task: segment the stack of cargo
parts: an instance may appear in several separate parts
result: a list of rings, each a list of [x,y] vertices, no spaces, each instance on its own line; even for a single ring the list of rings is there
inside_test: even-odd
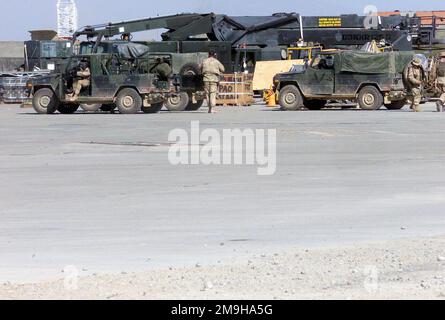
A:
[[[253,80],[253,74],[236,73],[238,74],[225,74],[222,80],[219,85],[219,93],[217,103],[217,105],[228,106],[249,106],[254,103]]]
[[[10,76],[4,75],[0,76],[0,100],[4,103],[20,103],[26,99],[28,95],[28,91],[26,87],[26,83],[29,77],[18,76],[20,75],[11,74]]]

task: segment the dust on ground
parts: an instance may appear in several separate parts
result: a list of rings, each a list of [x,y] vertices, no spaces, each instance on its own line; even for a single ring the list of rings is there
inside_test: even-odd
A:
[[[192,268],[169,268],[149,271],[144,273],[126,273],[110,275],[94,275],[77,279],[69,276],[53,282],[21,285],[7,283],[0,285],[0,299],[7,299],[189,299],[354,299],[445,299],[445,236],[427,239],[403,240],[374,244],[344,247],[313,249],[296,248],[285,252],[268,253],[253,255],[245,259],[239,259],[210,266],[198,265]]]

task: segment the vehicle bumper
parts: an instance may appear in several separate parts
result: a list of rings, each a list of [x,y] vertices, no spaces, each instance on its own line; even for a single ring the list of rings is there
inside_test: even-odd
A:
[[[389,103],[402,100],[407,98],[407,95],[405,91],[391,91],[386,94],[384,98],[385,100],[385,104],[389,104]]]

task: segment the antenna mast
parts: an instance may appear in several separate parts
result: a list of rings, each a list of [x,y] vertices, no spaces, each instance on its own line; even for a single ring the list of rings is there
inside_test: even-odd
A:
[[[74,0],[58,0],[57,5],[58,30],[58,38],[65,39],[71,39],[74,33],[78,28],[78,13],[76,4]]]

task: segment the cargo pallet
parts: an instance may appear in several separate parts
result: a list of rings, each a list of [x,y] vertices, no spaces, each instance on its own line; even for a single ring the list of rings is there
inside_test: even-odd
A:
[[[38,72],[22,72],[0,73],[0,102],[8,104],[14,104],[23,103],[29,96],[29,90],[26,86],[26,84],[31,78],[49,73],[49,71],[42,71]]]
[[[240,73],[238,74],[225,74],[222,81],[219,84],[217,103],[218,106],[250,106],[254,103],[253,80],[253,74],[246,74]]]

